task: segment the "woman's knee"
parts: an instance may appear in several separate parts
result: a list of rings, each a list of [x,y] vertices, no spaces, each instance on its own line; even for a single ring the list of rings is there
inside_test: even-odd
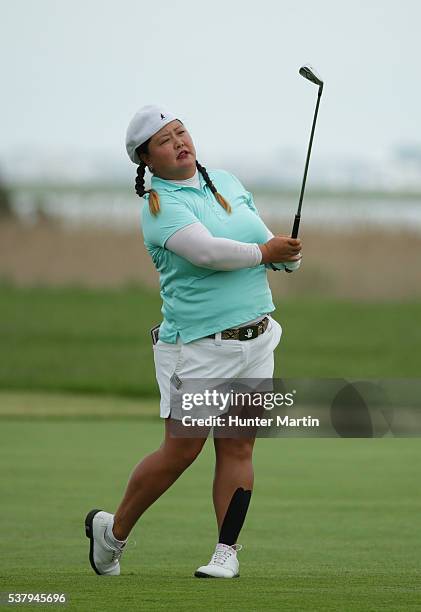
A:
[[[196,439],[180,439],[165,440],[160,450],[164,453],[169,464],[176,470],[183,470],[189,466],[197,457],[200,453],[203,447],[204,441]]]
[[[217,459],[244,460],[248,460],[252,458],[254,444],[255,440],[253,439],[236,439],[220,438],[215,440],[215,448]]]

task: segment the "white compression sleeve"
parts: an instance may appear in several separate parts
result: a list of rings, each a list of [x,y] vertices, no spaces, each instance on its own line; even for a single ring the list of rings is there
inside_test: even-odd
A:
[[[257,243],[246,243],[224,238],[214,237],[202,223],[198,222],[184,227],[174,233],[165,243],[165,247],[194,264],[201,267],[225,271],[259,266],[261,262],[262,254]]]

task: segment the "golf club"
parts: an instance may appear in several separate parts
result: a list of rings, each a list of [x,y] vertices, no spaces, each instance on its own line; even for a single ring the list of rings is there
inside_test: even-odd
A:
[[[318,85],[318,94],[313,121],[309,143],[306,160],[298,208],[294,221],[291,238],[297,238],[298,234],[301,217],[301,211],[305,188],[308,169],[314,134],[320,100],[323,89],[323,81],[316,71],[310,65],[303,65],[299,70],[299,74],[308,80]],[[285,268],[285,272],[289,273],[293,271]]]

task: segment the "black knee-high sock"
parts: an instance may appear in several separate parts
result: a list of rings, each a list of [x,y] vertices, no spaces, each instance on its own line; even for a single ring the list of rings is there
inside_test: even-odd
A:
[[[232,498],[223,521],[219,536],[219,542],[231,546],[236,542],[244,522],[250,502],[251,494],[251,490],[245,490],[242,488],[237,488]]]

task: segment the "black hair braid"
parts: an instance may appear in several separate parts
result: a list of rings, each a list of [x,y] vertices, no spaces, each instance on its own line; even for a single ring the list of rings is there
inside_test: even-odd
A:
[[[146,167],[146,165],[142,160],[137,169],[137,174],[135,184],[135,190],[138,196],[141,197],[146,193],[145,188],[144,182],[144,178]]]
[[[196,159],[196,166],[198,170],[202,175],[207,185],[210,189],[213,195],[219,204],[225,209],[227,213],[231,214],[232,209],[229,203],[217,190],[215,186],[209,176],[207,171],[205,167],[203,167]]]
[[[198,170],[202,175],[206,183],[214,195],[217,193],[217,190],[209,176],[205,167],[203,166],[196,160],[196,166]]]

